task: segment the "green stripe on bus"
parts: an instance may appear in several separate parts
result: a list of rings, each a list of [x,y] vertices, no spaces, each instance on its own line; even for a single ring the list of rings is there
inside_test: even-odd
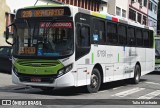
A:
[[[92,65],[94,62],[94,53],[92,53]]]
[[[120,54],[118,52],[118,62],[120,62]]]

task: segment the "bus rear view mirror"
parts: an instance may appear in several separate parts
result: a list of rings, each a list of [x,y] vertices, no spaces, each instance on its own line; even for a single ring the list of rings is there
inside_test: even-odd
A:
[[[6,28],[5,39],[6,37],[6,43],[10,45],[12,45],[14,44],[8,41],[8,40],[10,36],[9,27],[14,26],[14,24],[12,24],[7,27]]]
[[[6,42],[8,40],[9,36],[9,29],[10,28],[6,27],[6,35],[5,33],[6,37]]]

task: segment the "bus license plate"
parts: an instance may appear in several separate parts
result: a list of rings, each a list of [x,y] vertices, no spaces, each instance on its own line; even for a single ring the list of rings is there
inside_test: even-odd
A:
[[[41,78],[33,77],[31,78],[31,82],[41,82]]]

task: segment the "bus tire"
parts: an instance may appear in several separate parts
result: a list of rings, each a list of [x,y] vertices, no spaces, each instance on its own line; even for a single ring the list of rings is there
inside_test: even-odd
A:
[[[141,69],[139,65],[137,63],[134,70],[134,78],[131,79],[131,80],[133,84],[138,84],[140,80],[141,74]]]
[[[90,85],[87,85],[87,91],[90,93],[94,93],[98,92],[99,89],[101,85],[101,76],[99,70],[95,68],[96,69],[93,69],[91,76],[91,81]]]

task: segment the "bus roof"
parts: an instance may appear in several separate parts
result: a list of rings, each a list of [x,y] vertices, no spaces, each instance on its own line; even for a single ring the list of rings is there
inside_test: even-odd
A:
[[[44,5],[30,6],[22,8],[20,9],[34,8],[49,7],[64,7],[69,6],[67,7],[73,8],[70,10],[73,10],[74,7],[74,9],[78,9],[78,11],[86,14],[101,18],[108,20],[111,20],[115,22],[118,22],[130,25],[139,27],[149,29],[154,31],[155,32],[153,27],[151,27],[144,25],[140,24],[140,23],[129,20],[126,18],[121,17],[117,16],[114,16],[107,13],[106,14],[98,12],[92,11],[82,8],[76,6],[70,5],[64,4],[66,5],[56,4],[47,4],[49,5]]]

